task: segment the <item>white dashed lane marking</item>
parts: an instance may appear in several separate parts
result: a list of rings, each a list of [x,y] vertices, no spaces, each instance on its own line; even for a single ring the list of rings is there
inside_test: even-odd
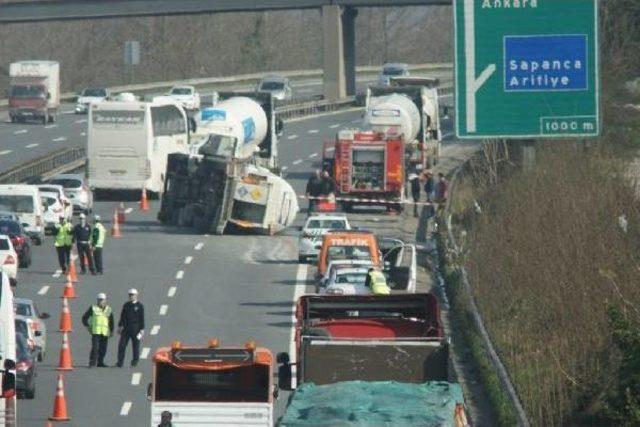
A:
[[[22,129],[20,130],[14,131],[14,135],[25,134],[28,132],[26,129]]]
[[[87,119],[80,119],[73,122],[77,124],[86,123],[87,121]]]
[[[310,158],[310,159],[315,157],[319,154],[317,153],[313,153],[309,155],[308,158]]]
[[[142,374],[140,373],[133,373],[132,375],[131,384],[134,385],[139,385],[141,381]]]
[[[191,264],[192,260],[193,262],[193,257],[191,256],[187,256],[185,259],[184,264]]]
[[[141,351],[140,358],[143,359],[147,359],[149,355],[150,351],[150,347],[144,347]]]
[[[288,166],[283,166],[281,169],[281,171],[286,171],[288,168]]]
[[[26,145],[25,148],[33,148],[39,146],[39,143],[33,143]]]
[[[121,408],[120,413],[121,416],[128,416],[130,410],[132,406],[132,402],[128,401],[126,402],[124,402]]]
[[[49,124],[51,125],[47,125],[43,128],[47,129],[51,129],[56,128],[59,126],[56,124]]]
[[[203,242],[200,242],[196,244],[194,248],[197,252],[198,251],[202,249],[204,244]]]
[[[67,138],[65,137],[59,137],[51,140],[54,142],[62,142],[67,140]]]
[[[0,155],[4,155],[8,154],[12,152],[11,150],[2,150],[1,152],[0,150]]]
[[[173,286],[169,288],[167,295],[170,298],[174,297],[175,294],[177,290],[177,287],[175,286]]]
[[[340,128],[340,124],[338,123],[334,124],[333,124],[329,126],[329,128],[334,129],[338,128],[339,126]]]
[[[315,134],[319,132],[319,130],[317,129],[312,129],[307,132],[310,134]]]
[[[51,286],[43,286],[38,292],[39,295],[45,295],[48,291],[50,287]]]
[[[151,330],[150,333],[150,335],[156,335],[158,334],[160,329],[160,325],[154,325]]]
[[[63,271],[59,269],[55,271],[52,275],[53,278],[59,278],[61,276],[62,272]]]
[[[133,210],[134,209],[130,207],[125,209],[125,214],[130,214]]]
[[[163,316],[166,315],[166,314],[168,310],[168,305],[163,304],[162,306],[161,304],[159,311],[159,315]]]
[[[183,279],[184,275],[184,271],[183,270],[179,270],[176,274],[176,279],[179,280]]]
[[[299,159],[294,161],[291,163],[294,165],[296,165],[300,164],[304,161],[301,159]]]
[[[87,135],[86,132],[81,132],[80,135],[82,136],[86,136]]]
[[[298,135],[294,134],[295,135],[291,135],[287,137],[288,140],[292,140],[298,138]]]

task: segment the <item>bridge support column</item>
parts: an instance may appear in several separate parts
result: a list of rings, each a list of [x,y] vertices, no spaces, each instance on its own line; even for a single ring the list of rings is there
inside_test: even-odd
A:
[[[349,7],[345,7],[342,14],[344,61],[345,75],[346,95],[351,96],[356,94],[356,49],[355,26],[355,22],[358,12],[357,8]]]
[[[323,35],[324,95],[326,99],[333,100],[345,97],[347,93],[347,85],[353,85],[351,89],[355,91],[355,10],[347,8],[344,15],[341,7],[336,5],[322,6]]]

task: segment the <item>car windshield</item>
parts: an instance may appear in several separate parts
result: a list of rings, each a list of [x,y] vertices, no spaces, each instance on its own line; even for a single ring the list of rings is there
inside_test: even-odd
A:
[[[21,234],[20,226],[17,222],[13,221],[0,220],[0,234],[9,235],[17,235]]]
[[[107,96],[106,91],[105,89],[97,89],[94,88],[90,89],[86,89],[82,92],[82,96],[87,97],[105,97]]]
[[[404,68],[396,67],[385,67],[383,70],[383,74],[389,76],[399,76],[403,75],[404,71]]]
[[[53,184],[60,185],[64,188],[67,189],[78,188],[82,186],[82,182],[80,180],[71,178],[60,178],[56,179],[52,179],[51,182]]]
[[[34,199],[32,196],[22,195],[0,195],[0,210],[18,213],[33,213],[34,209]]]
[[[192,90],[189,88],[174,88],[171,90],[171,94],[174,95],[190,95],[192,94]]]
[[[260,90],[265,91],[275,91],[284,89],[285,85],[284,82],[276,81],[266,81],[261,83]]]
[[[12,86],[10,96],[17,98],[45,98],[45,90],[43,86],[37,85],[26,85],[22,86]]]
[[[43,196],[40,198],[42,198],[44,206],[47,208],[57,203],[57,198],[49,196]]]
[[[335,259],[358,260],[371,260],[371,254],[369,246],[329,246],[327,254],[327,260],[330,261]]]
[[[204,155],[224,157],[229,158],[233,156],[235,151],[236,142],[236,138],[227,136],[215,135],[210,135],[210,136],[206,143],[200,148],[199,153]]]
[[[334,220],[324,219],[322,220],[309,220],[306,229],[321,229],[342,230],[346,230],[346,221],[342,220]]]
[[[15,314],[22,316],[32,317],[33,316],[33,312],[30,304],[22,302],[17,302],[14,304],[15,308]]]
[[[59,193],[59,188],[57,187],[44,185],[40,185],[39,184],[38,189],[43,192]]]
[[[338,273],[335,280],[335,283],[340,284],[349,284],[360,285],[365,283],[367,274],[365,273],[344,273],[342,274]]]

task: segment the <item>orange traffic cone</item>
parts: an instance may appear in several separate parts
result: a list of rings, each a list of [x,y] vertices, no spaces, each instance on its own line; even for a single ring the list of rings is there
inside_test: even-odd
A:
[[[118,214],[118,222],[120,223],[124,223],[125,221],[125,207],[123,202],[120,202],[119,206],[117,210]]]
[[[67,332],[63,332],[62,346],[60,351],[59,360],[59,365],[55,370],[64,371],[69,371],[74,369],[72,359],[71,351]]]
[[[72,321],[67,298],[63,297],[62,304],[62,309],[59,326],[59,332],[72,332]]]
[[[73,282],[78,282],[78,278],[77,271],[75,265],[75,260],[73,257],[70,259],[69,268],[69,273],[68,275],[69,279]]]
[[[76,297],[75,292],[72,281],[70,275],[67,275],[67,282],[64,288],[61,298],[64,298],[71,299]]]
[[[114,211],[112,228],[111,231],[111,237],[115,238],[119,238],[122,237],[119,226],[118,216],[117,211]]]
[[[61,373],[58,378],[57,386],[56,391],[56,395],[54,401],[53,415],[48,420],[55,421],[66,421],[70,420],[67,411],[66,399],[64,393],[64,387],[63,376]]]
[[[149,206],[147,197],[146,188],[143,187],[142,192],[141,199],[139,203],[140,210],[143,211],[147,211],[149,210]]]

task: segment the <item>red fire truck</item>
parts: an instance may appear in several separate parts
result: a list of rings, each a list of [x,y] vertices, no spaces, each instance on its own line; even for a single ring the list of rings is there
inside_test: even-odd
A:
[[[331,174],[336,183],[336,197],[344,211],[350,211],[354,205],[383,206],[396,210],[401,210],[404,191],[404,169],[405,155],[403,138],[393,128],[385,132],[350,130],[340,130],[335,141],[325,143],[323,149],[323,168]]]

